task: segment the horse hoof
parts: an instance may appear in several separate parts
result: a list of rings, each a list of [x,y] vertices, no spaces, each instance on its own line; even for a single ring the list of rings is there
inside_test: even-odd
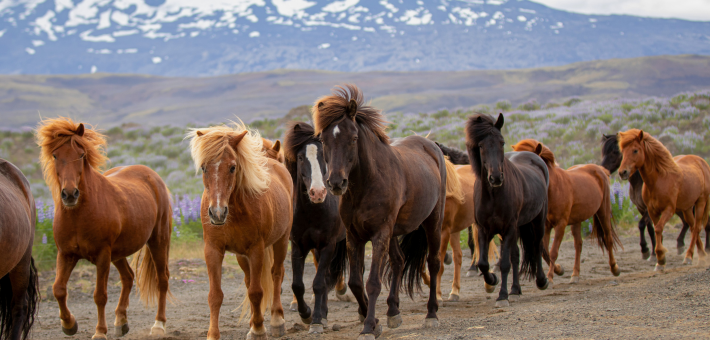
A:
[[[473,270],[468,270],[465,275],[465,277],[469,278],[470,277],[475,277],[477,273],[477,271]]]
[[[381,335],[383,330],[381,325],[379,324],[378,323],[372,333],[365,334],[361,334],[358,336],[358,340],[373,340],[377,338]]]
[[[296,302],[292,302],[289,309],[293,312],[297,312],[298,310],[298,303]]]
[[[519,301],[520,295],[518,294],[510,294],[508,297],[508,301],[511,302],[515,302]]]
[[[285,323],[285,322],[279,326],[271,326],[271,336],[274,337],[278,338],[284,336],[286,332]]]
[[[268,338],[268,337],[265,331],[261,334],[256,334],[251,330],[250,330],[246,338],[248,340],[267,340]]]
[[[322,334],[324,331],[324,325],[320,324],[311,324],[309,330],[308,334]]]
[[[682,255],[686,248],[683,244],[682,246],[678,246],[677,249],[677,255]]]
[[[74,323],[72,327],[66,328],[65,329],[63,321],[62,323],[62,330],[65,335],[69,335],[70,336],[76,334],[78,330],[78,323],[73,315],[71,315],[71,320]]]
[[[654,271],[659,272],[663,272],[665,268],[665,265],[656,264]]]
[[[401,325],[403,321],[402,320],[401,314],[399,314],[397,315],[392,317],[388,316],[387,319],[387,324],[388,328],[392,329],[397,328]]]
[[[101,339],[107,339],[107,338],[106,334],[99,333],[97,332],[92,336],[92,340]]]
[[[437,318],[427,318],[425,319],[424,328],[435,328],[439,327],[439,322]]]
[[[510,305],[509,301],[507,300],[498,300],[497,302],[496,300],[495,306],[500,308],[503,307],[509,307]]]
[[[451,293],[448,299],[448,301],[453,302],[458,302],[460,300],[460,296],[456,294]]]
[[[484,282],[484,285],[486,293],[493,293],[495,290],[496,285],[488,285],[488,284]]]
[[[312,322],[313,318],[312,314],[307,318],[305,318],[301,317],[301,319],[304,324],[309,324],[309,326]]]
[[[358,313],[359,318],[359,322],[362,323],[364,323],[366,317]]]
[[[540,290],[546,290],[549,286],[550,281],[545,278],[545,282],[544,285],[541,286],[537,285],[537,288]]]
[[[337,295],[344,296],[347,292],[347,286],[344,286],[342,290],[338,290],[336,291]]]
[[[647,260],[649,259],[651,255],[650,251],[645,251],[644,253],[642,250],[642,258],[643,260]]]
[[[351,302],[351,301],[350,297],[346,294],[345,293],[341,294],[340,294],[336,292],[336,296],[337,300],[344,302]]]
[[[612,274],[615,276],[619,276],[620,274],[620,270],[618,264],[615,264],[611,269]]]
[[[563,276],[565,272],[563,267],[560,265],[558,265],[559,269],[559,273],[556,269],[555,272],[555,274],[559,276]]]
[[[160,321],[155,321],[155,323],[152,327],[149,335],[164,336],[166,332],[165,327],[165,323]]]
[[[451,265],[453,261],[452,258],[452,257],[448,252],[445,254],[444,263],[447,265]]]
[[[121,337],[125,335],[129,332],[129,327],[127,322],[126,324],[125,324],[121,326],[115,326],[114,329],[114,336],[119,337]]]
[[[361,334],[358,336],[358,340],[373,340],[377,338],[372,334]]]
[[[689,257],[685,257],[682,263],[684,265],[691,265],[693,260],[693,259]]]

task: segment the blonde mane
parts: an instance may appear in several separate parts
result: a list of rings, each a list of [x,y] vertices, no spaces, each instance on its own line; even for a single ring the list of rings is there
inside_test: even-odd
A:
[[[649,168],[652,172],[656,172],[663,176],[670,174],[680,173],[680,168],[674,160],[672,155],[662,143],[649,134],[644,132],[640,143],[643,148],[645,156],[645,161],[644,166]],[[627,147],[634,142],[639,142],[638,138],[642,131],[638,129],[631,129],[624,132],[618,132],[619,146],[623,154],[624,147]]]
[[[229,152],[236,158],[237,176],[236,189],[242,194],[253,196],[261,195],[268,189],[271,179],[268,168],[268,159],[263,149],[263,141],[258,131],[247,128],[243,123],[233,123],[234,128],[224,125],[198,129],[190,129],[186,137],[190,139],[191,153],[197,173],[206,162],[210,162],[222,156],[224,152]],[[248,132],[238,144],[236,150],[230,147],[230,140],[244,132]]]
[[[446,177],[446,197],[452,197],[457,200],[459,204],[463,204],[465,200],[464,192],[457,172],[456,167],[453,163],[449,161],[449,157],[445,155]]]
[[[79,147],[83,149],[85,153],[85,159],[91,167],[101,172],[108,159],[105,154],[106,144],[105,136],[92,128],[85,127],[83,136],[80,136],[76,133],[79,128],[80,124],[75,122],[70,118],[64,117],[45,119],[40,122],[36,130],[37,145],[41,148],[39,157],[45,181],[52,193],[53,198],[55,202],[59,202],[60,198],[60,184],[57,176],[53,154],[55,150],[67,143],[71,142],[73,148]]]

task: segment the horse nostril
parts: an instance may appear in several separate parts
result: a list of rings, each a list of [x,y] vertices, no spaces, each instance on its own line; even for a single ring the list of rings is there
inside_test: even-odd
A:
[[[79,197],[80,193],[78,189],[75,189],[73,195],[73,196],[75,199]]]
[[[62,189],[61,192],[61,198],[63,199],[67,199],[68,197],[68,196],[65,189]]]
[[[342,187],[344,188],[347,187],[348,183],[348,180],[346,179],[345,178],[342,182],[341,188]]]
[[[309,191],[309,195],[311,196],[315,196],[315,191],[314,189],[310,189]]]
[[[228,214],[228,207],[226,207],[224,209],[223,216],[225,219]]]

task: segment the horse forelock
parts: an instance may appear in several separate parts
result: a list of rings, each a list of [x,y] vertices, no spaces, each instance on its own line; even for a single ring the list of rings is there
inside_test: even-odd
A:
[[[292,122],[287,126],[285,136],[284,134],[283,150],[286,160],[290,162],[295,162],[298,153],[304,145],[311,143],[316,143],[320,144],[320,140],[315,134],[315,130],[310,124],[303,122]],[[296,128],[297,124],[299,128]]]
[[[85,127],[83,137],[76,134],[80,124],[75,122],[71,118],[63,117],[45,119],[40,122],[36,131],[37,144],[41,148],[39,157],[42,168],[45,181],[51,191],[55,201],[60,200],[60,185],[55,166],[53,154],[54,151],[67,143],[71,143],[72,147],[81,147],[84,151],[86,160],[91,167],[100,172],[102,171],[108,160],[106,153],[106,143],[105,136],[92,127]]]
[[[644,151],[645,157],[644,167],[648,167],[651,171],[659,173],[661,175],[666,175],[670,173],[679,173],[680,169],[673,157],[666,147],[660,141],[644,131],[642,140],[640,142],[637,140],[642,130],[636,129],[631,129],[624,132],[618,132],[618,144],[621,151],[627,148],[635,142],[640,144]]]
[[[359,126],[364,127],[372,131],[381,142],[389,145],[389,137],[387,136],[386,129],[387,122],[381,112],[369,105],[364,105],[364,97],[360,89],[351,83],[346,85],[333,87],[331,95],[319,98],[315,103],[312,110],[315,134],[320,135],[324,129],[333,124],[347,118],[347,109],[351,100],[355,100],[357,104],[357,111],[355,120]]]
[[[495,126],[495,120],[490,115],[484,114],[476,114],[469,118],[466,124],[466,135],[467,145],[469,148],[478,147],[481,142],[487,138],[494,137],[504,140],[504,139],[501,133]]]
[[[233,123],[234,127],[224,125],[198,129],[190,129],[186,138],[190,138],[190,148],[195,167],[197,173],[205,163],[211,162],[223,156],[224,152],[230,152],[236,159],[236,167],[237,181],[235,189],[246,195],[257,196],[265,192],[269,187],[271,178],[268,168],[268,159],[263,148],[263,140],[258,131],[247,128],[243,123]],[[230,140],[244,132],[248,131],[235,150],[230,146]]]
[[[610,154],[614,151],[619,151],[619,143],[617,135],[610,135],[603,139],[602,146],[602,155],[605,156]]]

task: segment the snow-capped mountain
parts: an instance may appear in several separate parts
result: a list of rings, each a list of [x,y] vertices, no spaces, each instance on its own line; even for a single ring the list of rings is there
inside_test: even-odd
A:
[[[667,19],[652,19],[628,16],[590,16],[556,10],[524,0],[183,0],[0,0],[0,74],[117,72],[181,76],[215,75],[286,68],[349,71],[387,70],[395,71],[521,68],[565,64],[578,61],[669,54],[710,54],[710,23]]]

